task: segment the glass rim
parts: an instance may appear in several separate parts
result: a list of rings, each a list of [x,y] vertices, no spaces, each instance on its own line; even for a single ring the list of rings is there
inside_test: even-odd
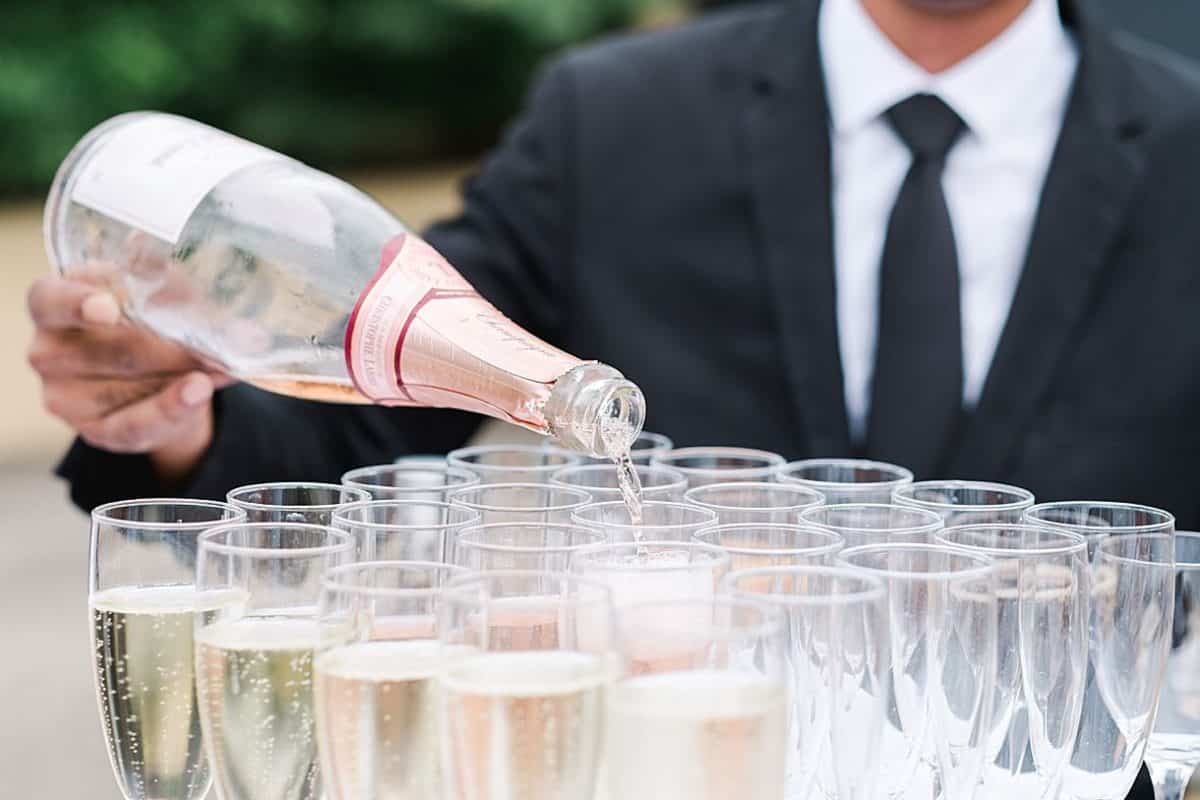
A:
[[[750,568],[729,572],[721,581],[722,590],[734,596],[746,596],[770,598],[767,602],[783,605],[822,606],[839,606],[883,601],[887,595],[886,584],[883,579],[864,568],[841,566],[798,564]],[[809,575],[852,580],[866,584],[870,588],[841,593],[818,595],[793,595],[768,592],[741,590],[734,587],[739,577],[768,577],[791,574]]]
[[[674,441],[667,436],[663,434],[645,430],[641,430],[635,439],[631,448],[631,454],[635,453],[639,454],[648,451],[667,451],[674,448]],[[654,443],[648,447],[636,447],[636,444],[641,441],[649,441]]]
[[[467,469],[446,464],[409,462],[393,463],[358,467],[347,471],[340,476],[341,485],[363,489],[369,492],[371,488],[402,492],[436,491],[479,484],[481,479],[478,475]],[[358,480],[362,476],[382,474],[421,474],[441,474],[444,480],[439,484],[416,487],[397,486],[380,483],[370,483]],[[452,474],[467,480],[453,483],[446,481]]]
[[[1074,531],[1024,523],[976,523],[946,527],[936,534],[937,543],[952,547],[976,551],[992,556],[997,560],[1010,560],[1067,555],[1080,552],[1086,553],[1088,546],[1087,537]],[[1019,547],[1009,548],[997,546],[969,544],[947,539],[947,535],[958,532],[967,533],[983,533],[989,531],[995,532],[1006,531],[1015,531],[1029,533],[1051,534],[1067,539],[1068,543],[1043,547]]]
[[[493,444],[491,445],[476,445],[458,448],[447,453],[446,460],[447,466],[456,466],[470,471],[483,470],[520,470],[534,472],[551,471],[576,464],[582,463],[582,456],[570,450],[550,444],[533,445],[517,444]],[[468,460],[477,457],[506,452],[541,457],[549,455],[566,459],[563,463],[553,464],[504,465],[481,463]]]
[[[787,481],[794,481],[844,491],[851,488],[856,488],[865,491],[900,485],[911,482],[914,476],[910,469],[886,462],[863,459],[835,458],[816,458],[799,460],[785,463],[778,468],[775,474]],[[788,473],[792,470],[809,467],[840,467],[870,469],[875,469],[881,472],[891,472],[897,474],[894,479],[879,481],[832,481],[797,477]]]
[[[659,615],[644,613],[658,609],[685,608],[715,608],[719,606],[731,607],[735,606],[762,614],[762,619],[752,625],[729,630],[726,635],[718,636],[707,634],[702,637],[718,641],[729,641],[752,638],[764,638],[783,635],[787,621],[782,609],[766,601],[730,594],[715,594],[709,597],[682,597],[644,601],[617,606],[614,611],[619,633],[624,636],[625,619],[647,620],[662,619]]]
[[[841,561],[852,569],[861,570],[892,580],[945,580],[968,579],[975,577],[991,576],[995,574],[995,560],[989,556],[964,548],[951,545],[909,542],[903,543],[885,543],[861,545],[843,550],[838,556]],[[847,557],[874,552],[934,552],[960,556],[975,561],[977,565],[966,569],[958,570],[942,570],[922,572],[894,569],[870,567],[850,562]]]
[[[617,474],[617,466],[610,463],[582,463],[560,467],[549,479],[550,484],[589,491],[598,489],[604,491],[620,491],[615,487],[594,487],[564,481],[559,476],[565,473],[578,474]],[[645,463],[634,463],[633,468],[641,477],[645,471],[658,470],[674,479],[668,483],[644,486],[645,490],[664,491],[687,486],[687,476],[679,470],[668,465]]]
[[[1190,560],[1181,562],[1178,558],[1178,549],[1176,549],[1176,558],[1175,562],[1177,571],[1185,571],[1189,572],[1193,571],[1200,570],[1200,560]],[[1175,531],[1174,535],[1177,544],[1180,538],[1200,543],[1200,532],[1194,531]]]
[[[586,562],[589,569],[593,568],[609,572],[635,572],[640,573],[682,571],[698,567],[710,568],[730,565],[732,560],[729,553],[721,548],[701,542],[678,540],[648,540],[639,542],[609,542],[586,546],[572,553],[570,569],[574,570],[577,564]],[[593,555],[615,551],[619,548],[632,549],[636,555],[637,550],[650,547],[658,547],[664,549],[676,548],[692,552],[708,554],[711,558],[703,564],[691,561],[680,564],[668,564],[640,566],[592,559]]]
[[[1013,485],[991,482],[956,480],[929,480],[902,484],[893,489],[893,502],[901,504],[930,509],[935,508],[949,509],[955,511],[1003,511],[1031,508],[1035,501],[1035,495],[1027,489]],[[962,489],[996,492],[1014,496],[1018,498],[1007,502],[990,504],[954,504],[920,499],[910,495],[923,489],[945,489],[949,490]]]
[[[693,533],[692,540],[704,544],[710,544],[732,554],[743,555],[781,556],[802,554],[818,556],[836,553],[843,549],[845,545],[844,537],[832,530],[822,527],[782,523],[729,523],[714,525]],[[810,533],[819,534],[833,538],[829,543],[808,547],[771,547],[763,548],[731,546],[709,542],[699,538],[708,535],[741,530],[772,530],[793,533]]]
[[[743,482],[724,482],[701,485],[687,489],[684,494],[684,500],[702,507],[732,511],[763,512],[771,512],[804,509],[824,504],[826,500],[825,495],[818,490],[799,484],[762,481],[745,481]],[[790,492],[803,493],[815,498],[815,502],[797,503],[789,505],[765,506],[760,507],[728,504],[696,499],[696,495],[715,490],[736,491],[745,489],[778,492]]]
[[[1175,553],[1175,534],[1154,531],[1152,532],[1123,534],[1115,536],[1105,536],[1098,543],[1096,553],[1097,560],[1101,555],[1108,560],[1123,563],[1140,565],[1157,568],[1176,570]],[[1148,540],[1163,541],[1168,543],[1171,555],[1171,562],[1155,561],[1133,556],[1128,556],[1107,552],[1106,547],[1111,545],[1127,543],[1134,540]]]
[[[473,534],[481,534],[493,530],[518,528],[546,530],[550,529],[573,533],[579,533],[606,538],[601,532],[584,526],[567,523],[552,523],[529,521],[515,521],[513,522],[497,522],[468,525],[457,532],[454,541],[454,547],[462,545],[471,549],[490,552],[517,554],[552,553],[568,553],[606,542],[591,542],[579,545],[525,546],[496,544],[468,539]]]
[[[285,482],[271,482],[243,485],[230,490],[226,495],[227,502],[240,508],[257,511],[293,511],[297,512],[331,510],[347,504],[371,499],[369,493],[359,488],[340,484],[321,482],[287,481]],[[343,494],[362,495],[358,498],[335,503],[299,504],[286,504],[260,503],[246,500],[234,499],[235,493],[272,490],[279,489],[314,489],[335,491]]]
[[[732,476],[741,475],[772,475],[773,471],[785,463],[784,457],[774,452],[753,448],[748,448],[713,446],[693,446],[673,449],[653,456],[650,463],[670,467],[686,474],[723,474]],[[673,459],[700,458],[704,457],[740,458],[747,461],[758,460],[762,464],[731,467],[685,467],[673,462]]]
[[[93,523],[144,530],[165,531],[204,531],[217,526],[246,521],[248,517],[245,509],[224,501],[218,501],[182,498],[141,498],[109,502],[95,507],[89,514]],[[133,508],[149,508],[157,506],[177,506],[210,509],[237,513],[237,516],[208,521],[182,522],[143,522],[113,517],[110,513],[118,509]]]
[[[538,513],[543,512],[566,511],[579,508],[592,502],[591,494],[580,488],[549,483],[529,482],[506,482],[502,483],[482,483],[454,488],[447,492],[447,503],[473,509],[503,512]],[[548,504],[533,506],[505,505],[461,500],[460,496],[472,492],[485,492],[501,490],[521,490],[524,489],[576,494],[577,502]],[[584,499],[578,500],[580,494]]]
[[[250,522],[242,521],[222,524],[211,528],[199,536],[197,542],[197,559],[201,550],[226,554],[257,558],[310,557],[326,553],[353,552],[355,544],[354,538],[348,533],[326,525],[296,522]],[[333,539],[334,543],[298,548],[278,548],[234,545],[213,541],[218,537],[235,530],[272,530],[284,529],[325,534]]]
[[[550,579],[565,585],[572,585],[598,591],[598,595],[588,599],[587,604],[600,604],[612,610],[613,606],[611,587],[603,583],[572,572],[559,570],[515,569],[492,570],[480,572],[465,568],[466,573],[454,577],[443,586],[441,600],[443,604],[476,605],[491,601],[502,601],[509,599],[510,595],[495,596],[490,594],[482,595],[466,592],[473,587],[482,588],[493,582],[508,581],[527,578]],[[518,594],[510,597],[539,596],[543,595]],[[545,595],[552,598],[557,595]]]
[[[338,580],[343,574],[350,574],[358,570],[374,571],[388,569],[399,571],[405,570],[433,572],[445,570],[449,572],[449,580],[453,579],[456,573],[463,574],[472,572],[468,568],[444,562],[412,560],[380,560],[378,561],[363,561],[340,565],[326,570],[321,580],[322,591],[336,592],[374,597],[419,597],[435,595],[441,592],[442,586],[422,588],[360,586]]]
[[[666,506],[676,509],[685,509],[687,514],[701,512],[711,516],[707,519],[688,522],[656,523],[610,522],[585,520],[579,519],[582,513],[588,509],[627,508],[623,500],[607,500],[588,503],[572,512],[572,522],[585,527],[612,528],[622,530],[652,530],[656,531],[689,530],[697,525],[716,524],[718,520],[715,512],[695,505],[671,501],[646,501],[642,503],[643,516],[646,509],[651,507],[658,508]]]
[[[477,522],[483,517],[477,510],[466,506],[452,504],[447,502],[428,500],[372,499],[339,505],[334,509],[331,519],[331,523],[335,522],[364,529],[400,531],[426,531],[438,529],[448,529]],[[450,510],[467,512],[474,515],[471,519],[461,522],[415,523],[394,523],[356,520],[347,518],[346,514],[369,509],[393,507],[411,508],[420,506],[442,510]]]
[[[842,504],[814,506],[804,509],[800,516],[800,523],[834,530],[839,532],[844,531],[859,534],[908,534],[931,533],[944,529],[945,525],[942,516],[928,509],[902,505],[878,503],[846,503]],[[891,514],[898,511],[907,514],[915,514],[924,516],[925,522],[920,524],[880,527],[866,527],[859,525],[840,525],[815,521],[810,517],[829,512],[848,512],[852,510],[886,510]]]
[[[1083,501],[1061,501],[1038,503],[1025,509],[1023,513],[1023,521],[1036,525],[1062,528],[1099,534],[1120,534],[1160,532],[1168,527],[1173,529],[1175,522],[1174,515],[1163,509],[1136,503],[1085,500]],[[1110,525],[1103,527],[1079,523],[1062,522],[1040,518],[1038,514],[1044,511],[1058,511],[1061,510],[1084,511],[1100,510],[1138,512],[1157,517],[1159,521],[1133,525]]]

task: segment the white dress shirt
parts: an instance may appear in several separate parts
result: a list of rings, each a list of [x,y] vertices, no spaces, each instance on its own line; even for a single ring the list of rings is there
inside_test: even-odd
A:
[[[1035,0],[998,38],[947,71],[931,75],[910,60],[880,31],[857,0],[824,0],[820,9],[819,40],[831,116],[835,274],[839,343],[848,416],[853,440],[861,442],[866,434],[877,335],[880,267],[889,216],[913,158],[883,115],[890,107],[916,93],[935,94],[956,111],[968,126],[947,157],[943,185],[957,245],[963,342],[964,407],[973,409],[979,398],[1021,274],[1044,181],[1061,128],[1078,61],[1077,46],[1062,25],[1056,0]]]

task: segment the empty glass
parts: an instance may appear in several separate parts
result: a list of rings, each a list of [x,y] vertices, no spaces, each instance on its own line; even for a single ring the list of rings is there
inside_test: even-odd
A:
[[[1145,760],[1154,782],[1157,800],[1182,800],[1189,780],[1200,761],[1200,533],[1177,532],[1175,538],[1175,613],[1171,648],[1162,685],[1156,718],[1145,753]]]
[[[1168,512],[1142,505],[1096,501],[1039,503],[1023,513],[1027,523],[1077,532],[1087,538],[1093,566],[1091,608],[1090,659],[1078,737],[1063,780],[1062,796],[1076,800],[1120,800],[1125,797],[1138,771],[1150,724],[1150,715],[1132,723],[1116,703],[1117,697],[1144,695],[1147,688],[1159,689],[1158,677],[1141,672],[1122,673],[1101,664],[1115,655],[1113,648],[1100,649],[1101,640],[1114,643],[1123,641],[1128,648],[1141,649],[1151,642],[1141,637],[1156,635],[1162,612],[1159,599],[1116,585],[1115,557],[1109,554],[1105,570],[1100,568],[1100,545],[1130,536],[1173,536],[1175,519]],[[1116,604],[1123,604],[1119,617],[1125,629],[1113,630],[1118,618]],[[1115,695],[1108,692],[1114,685],[1120,689]],[[1125,546],[1137,547],[1137,538]]]
[[[546,483],[553,473],[564,467],[582,463],[584,456],[567,450],[550,446],[526,445],[487,445],[462,448],[450,452],[445,459],[449,466],[467,470],[479,476],[482,483]]]
[[[437,681],[442,653],[436,630],[436,609],[441,587],[452,578],[468,571],[448,564],[408,561],[364,562],[331,569],[325,576],[317,618],[321,636],[313,667],[316,732],[326,796],[331,800],[441,797],[440,732]]]
[[[882,462],[852,459],[809,459],[789,463],[774,471],[774,479],[784,483],[799,483],[820,492],[825,496],[827,505],[853,504],[889,504],[895,488],[913,482],[913,474],[905,468]]]
[[[843,548],[844,542],[840,535],[830,530],[796,525],[740,523],[709,527],[693,535],[693,540],[721,548],[731,556],[731,570],[735,571],[774,566],[831,564],[836,554]]]
[[[739,523],[764,523],[795,524],[799,522],[801,512],[808,508],[824,504],[824,496],[812,489],[798,485],[790,485],[771,482],[736,482],[712,484],[691,488],[684,494],[685,502],[712,510],[722,524]]]
[[[940,514],[927,510],[894,505],[868,504],[849,504],[836,506],[818,506],[807,509],[801,514],[800,524],[833,530],[842,536],[847,548],[873,544],[908,542],[912,543],[931,542],[936,534],[945,527]]]
[[[499,571],[455,580],[443,592],[439,616],[439,637],[447,648],[440,676],[444,726],[443,764],[448,798],[542,798],[546,800],[588,800],[595,793],[603,730],[605,691],[616,675],[617,655],[611,599],[607,588],[561,573]]]
[[[643,430],[638,435],[630,449],[630,457],[634,464],[649,465],[653,457],[667,452],[673,449],[674,445],[671,439],[664,435]],[[605,463],[607,460],[588,457],[584,461],[594,463]],[[554,448],[551,438],[543,441],[543,447]]]
[[[964,525],[990,523],[1021,523],[1023,511],[1034,504],[1034,495],[1025,489],[1004,484],[950,480],[915,482],[899,486],[893,491],[892,500],[894,504],[926,509],[941,514],[947,527]]]
[[[110,760],[121,794],[128,800],[201,800],[211,784],[210,768],[204,752],[194,677],[193,618],[198,613],[210,616],[223,605],[241,600],[239,594],[226,592],[196,592],[195,567],[198,536],[218,524],[246,519],[243,511],[227,504],[195,500],[152,499],[117,502],[96,507],[91,516],[89,606],[97,699]]]
[[[787,618],[787,673],[792,705],[787,739],[789,752],[787,798],[810,798],[815,781],[821,776],[823,794],[847,800],[867,800],[874,797],[879,764],[879,747],[891,678],[885,673],[889,661],[889,626],[886,587],[880,579],[862,571],[811,565],[754,569],[732,572],[722,582],[724,592],[766,601],[783,609]]]
[[[621,500],[589,504],[577,509],[572,515],[572,520],[575,524],[602,532],[613,543],[632,542],[640,538],[666,541],[671,540],[688,542],[695,533],[718,522],[716,514],[710,510],[687,504],[652,501],[643,503],[641,524],[635,524],[626,505]]]
[[[479,523],[482,516],[475,510],[442,502],[414,500],[375,500],[341,506],[333,513],[332,526],[348,533],[354,538],[356,548],[355,561],[395,560],[444,562],[449,558],[455,533],[464,526]]]
[[[998,667],[992,714],[993,735],[983,778],[983,796],[999,799],[1014,797],[1055,798],[1077,736],[1087,673],[1089,616],[1089,570],[1086,538],[1074,532],[1019,524],[980,524],[947,528],[938,535],[938,541],[988,555],[995,561],[998,590]],[[1031,749],[1032,766],[1025,761],[1027,747]]]
[[[618,484],[617,470],[614,464],[586,464],[564,468],[554,473],[550,481],[554,485],[568,486],[586,491],[598,502],[621,500],[622,496]],[[687,487],[687,479],[681,472],[667,467],[638,464],[634,467],[641,484],[643,501],[657,501],[680,502]]]
[[[731,561],[729,555],[719,548],[695,542],[665,541],[647,541],[636,544],[631,542],[601,545],[578,550],[571,557],[571,572],[608,586],[611,590],[614,606],[621,607],[639,603],[692,598],[710,598],[715,594],[720,581],[729,570]]]
[[[839,558],[846,564],[880,578],[887,587],[891,646],[888,672],[892,685],[881,741],[881,790],[887,797],[920,796],[913,788],[932,780],[934,797],[971,798],[979,781],[989,742],[990,720],[997,667],[997,615],[994,566],[990,558],[963,549],[934,544],[907,543],[870,545],[844,550]]]
[[[224,800],[317,800],[322,797],[313,709],[312,664],[320,636],[315,616],[323,577],[328,570],[351,561],[354,543],[348,534],[327,527],[295,523],[234,523],[207,531],[199,540],[196,586],[199,590],[238,593],[241,601],[195,619],[196,679],[201,719],[218,794]]]
[[[606,797],[654,800],[688,800],[730,798],[741,800],[778,800],[783,797],[788,713],[783,619],[779,611],[761,602],[726,597],[646,604],[617,609],[623,654],[634,669],[610,688],[607,699]]]
[[[468,470],[448,466],[444,463],[404,462],[385,465],[363,467],[346,472],[341,478],[341,484],[366,491],[376,500],[406,500],[445,501],[447,492],[452,489],[480,483],[479,477]]]
[[[463,528],[455,538],[453,557],[455,563],[478,572],[488,572],[498,570],[532,570],[558,572],[568,570],[571,554],[585,547],[606,543],[607,539],[601,532],[573,525],[544,523],[494,523]]]
[[[236,488],[227,493],[227,502],[244,510],[250,522],[285,522],[329,525],[335,509],[345,504],[370,500],[372,495],[361,489],[329,483],[297,482],[277,482],[251,485]]]
[[[769,481],[776,468],[785,463],[782,456],[767,451],[744,448],[722,447],[690,447],[673,450],[653,456],[650,463],[671,467],[684,473],[691,487],[717,483],[741,481]]]
[[[461,488],[450,491],[448,497],[450,503],[471,509],[480,514],[482,523],[519,522],[565,523],[571,522],[572,512],[592,502],[591,494],[580,489],[541,483],[486,483],[481,485]]]

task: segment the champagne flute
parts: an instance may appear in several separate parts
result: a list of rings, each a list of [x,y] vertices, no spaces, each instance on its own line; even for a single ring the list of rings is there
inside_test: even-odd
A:
[[[1161,690],[1157,714],[1145,753],[1145,761],[1153,780],[1157,800],[1182,800],[1189,780],[1200,761],[1200,635],[1200,533],[1177,531],[1175,542],[1175,611],[1171,649]]]
[[[1122,603],[1143,603],[1142,607],[1124,607],[1122,617],[1133,625],[1124,631],[1110,630],[1116,619],[1111,612],[1118,592],[1113,568],[1099,570],[1099,546],[1110,539],[1146,535],[1173,536],[1175,518],[1166,511],[1142,505],[1097,501],[1069,501],[1033,505],[1023,513],[1026,523],[1079,533],[1087,538],[1092,565],[1089,664],[1078,737],[1063,779],[1062,795],[1069,800],[1123,800],[1136,777],[1152,720],[1149,716],[1142,720],[1143,729],[1131,729],[1104,695],[1099,679],[1101,655],[1099,644],[1102,637],[1111,642],[1114,636],[1122,636],[1132,647],[1138,636],[1147,635],[1155,615],[1161,613],[1148,596],[1132,594],[1118,599]],[[1120,695],[1141,693],[1152,676],[1134,673],[1120,674],[1106,667],[1107,681],[1127,685]]]
[[[987,749],[997,664],[997,614],[994,565],[991,558],[964,549],[937,544],[897,543],[860,546],[843,551],[839,558],[847,565],[879,577],[887,587],[891,645],[888,673],[892,686],[881,738],[881,791],[889,797],[917,796],[911,787],[932,780],[932,796],[956,800],[974,797]]]
[[[888,610],[886,588],[880,578],[853,569],[806,565],[762,568],[731,572],[721,585],[728,594],[766,601],[781,608],[786,616],[787,669],[792,707],[788,735],[789,754],[787,797],[810,798],[814,782],[820,777],[823,794],[847,800],[867,800],[874,797],[879,763],[880,735],[888,702]]]
[[[241,605],[221,609],[215,616],[196,618],[196,681],[206,748],[211,762],[218,796],[223,800],[318,800],[322,797],[313,712],[312,664],[319,637],[315,614],[324,572],[352,560],[354,545],[350,535],[331,528],[300,523],[269,522],[228,524],[208,531],[200,537],[195,580],[200,591],[239,591],[245,597]]]
[[[950,527],[938,534],[938,541],[988,555],[996,561],[999,637],[997,679],[993,696],[992,741],[983,777],[982,795],[999,799],[1015,796],[1057,798],[1064,771],[1077,736],[1087,672],[1090,588],[1086,539],[1081,534],[1028,525],[1001,523]],[[1032,754],[1032,769],[1025,766],[1027,746]]]
[[[98,706],[114,775],[125,800],[200,800],[211,785],[210,767],[204,754],[194,676],[193,616],[214,614],[220,607],[240,601],[237,592],[197,592],[194,581],[197,537],[221,523],[246,519],[244,512],[224,503],[193,500],[153,499],[110,503],[96,508],[91,515],[89,604]]]
[[[275,482],[238,487],[228,492],[226,500],[231,504],[244,510],[250,522],[285,522],[329,525],[334,511],[344,504],[371,500],[370,494],[362,489],[330,483],[296,482]]]
[[[465,526],[478,523],[482,517],[477,510],[442,502],[419,500],[377,500],[347,504],[339,507],[332,514],[332,527],[348,532],[355,541],[356,561],[396,560],[445,562],[449,559],[455,533]]]
[[[601,752],[604,692],[616,673],[615,635],[610,592],[605,587],[568,574],[526,571],[498,571],[454,580],[442,593],[439,615],[439,638],[449,650],[441,666],[444,775],[448,800],[507,798],[526,800],[592,800]]]
[[[742,598],[714,597],[628,606],[617,611],[625,657],[632,664],[658,664],[657,668],[634,671],[611,687],[608,697],[605,776],[608,797],[665,800],[778,800],[784,795],[788,706],[783,617],[777,608]]]
[[[550,480],[551,484],[581,489],[588,492],[595,502],[622,500],[618,468],[612,464],[589,463],[581,465],[565,467],[554,473]],[[687,480],[683,473],[668,467],[645,464],[634,464],[634,470],[641,485],[643,501],[681,502],[687,486]]]
[[[567,571],[573,553],[584,548],[606,543],[606,536],[600,532],[572,525],[533,523],[493,523],[462,528],[454,539],[453,562],[476,572],[488,572],[498,570],[528,570],[558,572]]]
[[[341,484],[368,492],[373,500],[416,500],[444,502],[448,491],[465,486],[479,484],[480,478],[468,470],[446,465],[443,458],[442,463],[416,462],[406,462],[363,467],[345,472],[341,478]]]
[[[807,508],[823,505],[825,501],[824,495],[812,489],[795,484],[790,485],[772,482],[735,482],[703,485],[689,489],[684,496],[685,502],[712,510],[722,524],[745,523],[764,523],[797,524],[801,513]]]
[[[693,535],[693,540],[721,548],[731,556],[731,572],[771,566],[832,564],[836,554],[844,547],[844,539],[834,531],[797,525],[741,523],[719,525],[707,528]]]
[[[859,504],[889,504],[894,490],[898,487],[913,482],[913,473],[906,468],[882,462],[854,459],[808,459],[789,463],[774,471],[774,479],[783,483],[798,483],[820,492],[825,496],[827,505]]]
[[[443,654],[436,632],[437,601],[443,584],[468,571],[448,564],[408,561],[380,561],[343,565],[325,573],[318,614],[321,637],[313,668],[317,742],[327,800],[424,800],[441,796],[440,735],[437,678]]]
[[[635,520],[626,504],[620,501],[607,501],[588,504],[579,508],[572,514],[571,521],[575,524],[602,532],[614,543],[649,540],[689,542],[695,533],[718,523],[717,515],[710,510],[688,504],[657,501],[643,502],[641,509],[641,520]]]
[[[447,494],[449,502],[472,510],[479,514],[483,523],[518,522],[563,523],[569,522],[574,511],[592,502],[591,494],[581,489],[542,483],[484,483],[480,485],[454,489]]]
[[[1024,510],[1034,505],[1034,495],[1027,490],[1006,484],[951,480],[938,480],[905,484],[894,488],[891,503],[925,509],[941,514],[947,527],[987,523],[1020,523]]]
[[[691,487],[716,483],[746,481],[766,481],[770,479],[775,469],[784,464],[783,456],[768,451],[746,448],[722,447],[689,447],[676,449],[653,456],[650,464],[671,467],[685,474]]]
[[[484,445],[461,448],[450,452],[445,459],[449,466],[467,470],[479,476],[482,483],[545,483],[556,472],[564,467],[583,463],[583,456],[575,452],[545,444],[541,446],[533,445]]]
[[[930,510],[883,504],[845,504],[810,507],[801,514],[800,523],[834,531],[843,537],[847,548],[872,544],[895,543],[928,543],[945,527],[941,515]]]

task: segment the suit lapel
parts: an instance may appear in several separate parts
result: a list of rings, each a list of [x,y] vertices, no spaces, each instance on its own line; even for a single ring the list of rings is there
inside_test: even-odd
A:
[[[964,478],[1005,478],[1013,468],[1036,411],[1051,389],[1058,364],[1068,352],[1092,301],[1142,172],[1136,141],[1142,128],[1129,96],[1123,58],[1105,31],[1094,28],[1086,18],[1079,20],[1080,67],[1056,151],[1047,177],[1023,273],[977,409],[965,425],[947,474]]]
[[[826,97],[818,50],[816,2],[796,2],[784,11],[757,54],[750,76],[750,99],[744,115],[743,128],[755,220],[765,266],[772,307],[781,337],[785,364],[806,438],[805,451],[821,455],[847,454],[850,448],[837,333],[832,229],[830,137]]]

